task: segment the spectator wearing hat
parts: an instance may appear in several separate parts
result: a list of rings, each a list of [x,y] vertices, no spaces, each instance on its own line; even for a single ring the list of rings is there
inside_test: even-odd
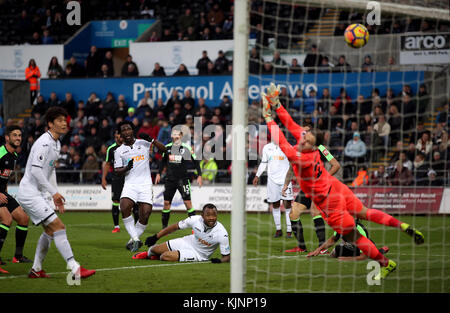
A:
[[[437,175],[436,171],[435,171],[432,169],[430,169],[427,174],[428,178],[428,186],[442,187],[443,185],[443,180],[439,177]]]
[[[433,156],[431,164],[432,169],[436,172],[436,177],[439,179],[444,179],[446,168],[445,160],[442,159],[441,154],[439,151],[434,151],[433,154]]]
[[[359,131],[353,134],[353,139],[349,140],[346,145],[344,151],[344,179],[346,178],[353,177],[356,169],[360,164],[365,162],[365,157],[367,152],[367,148],[364,142],[361,140]]]
[[[212,61],[208,58],[208,54],[206,50],[205,49],[202,53],[202,56],[198,61],[196,65],[196,67],[198,70],[198,75],[207,75],[208,73],[208,63]]]
[[[193,115],[189,114],[188,113],[185,117],[186,123],[184,124],[188,127],[194,127],[194,122]]]
[[[122,76],[130,76],[128,77],[135,76],[139,76],[139,71],[136,63],[134,61],[133,63],[132,57],[129,53],[127,56],[126,62],[123,64],[121,72]],[[131,69],[130,67],[131,64]]]
[[[217,73],[222,74],[226,71],[228,67],[229,61],[225,56],[224,52],[221,49],[218,53],[218,57],[215,61],[214,64],[214,68]]]
[[[125,117],[125,121],[133,122],[133,119],[138,117],[135,114],[135,109],[134,107],[130,107],[129,109],[128,107],[127,114],[129,114]]]
[[[97,121],[96,117],[92,116],[89,116],[88,119],[87,123],[84,127],[84,132],[85,134],[89,134],[92,127],[97,127]]]
[[[370,55],[366,55],[364,58],[364,62],[361,67],[361,71],[364,72],[374,72],[375,70],[375,65],[373,63]]]

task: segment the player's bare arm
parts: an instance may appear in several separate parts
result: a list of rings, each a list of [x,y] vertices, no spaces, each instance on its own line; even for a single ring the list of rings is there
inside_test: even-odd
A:
[[[307,255],[308,258],[311,257],[319,255],[321,250],[327,249],[332,246],[335,245],[338,239],[336,236],[332,236],[324,243],[319,247]]]
[[[104,190],[106,190],[107,184],[106,178],[108,171],[109,173],[110,167],[110,163],[108,162],[103,162],[102,173],[102,181],[101,185]]]
[[[145,243],[149,247],[154,245],[159,239],[176,231],[179,229],[178,223],[177,223],[170,225],[163,229],[154,235],[146,238]]]
[[[329,171],[328,172],[333,176],[338,172],[341,167],[340,163],[334,158],[329,161],[331,165],[331,167]]]
[[[219,259],[220,258],[212,258],[211,261],[213,263],[226,263],[230,262],[231,257],[230,257],[231,255],[229,254],[227,255],[221,255],[223,256]]]
[[[288,187],[290,182],[292,181],[294,174],[293,169],[291,164],[290,164],[288,172],[286,174],[284,185],[282,191],[282,193],[285,197],[286,195],[286,191]]]
[[[160,152],[166,152],[167,149],[166,149],[165,145],[157,140],[153,140],[152,144],[154,144]]]

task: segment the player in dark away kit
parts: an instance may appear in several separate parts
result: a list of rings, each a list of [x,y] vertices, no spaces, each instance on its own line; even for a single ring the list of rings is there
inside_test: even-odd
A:
[[[182,143],[181,139],[183,135],[181,131],[173,128],[171,136],[173,141],[169,143],[166,146],[167,151],[163,153],[163,158],[160,164],[159,174],[155,177],[155,185],[159,182],[164,169],[167,168],[164,184],[165,188],[164,195],[164,207],[162,213],[162,228],[167,228],[170,216],[170,209],[173,198],[177,190],[180,192],[189,216],[195,215],[195,209],[192,207],[190,182],[187,167],[188,162],[193,162],[197,171],[197,182],[200,187],[202,186],[202,181],[200,164],[190,146],[186,144]]]
[[[6,128],[5,139],[6,143],[0,147],[0,218],[1,222],[0,227],[0,253],[13,219],[17,222],[15,235],[16,243],[16,248],[12,263],[29,263],[33,262],[23,255],[23,250],[28,231],[28,225],[29,217],[15,199],[15,198],[7,193],[7,184],[10,177],[14,170],[17,158],[16,149],[21,146],[22,138],[22,129],[18,126],[10,126]],[[0,265],[6,264],[0,258]],[[0,272],[7,273],[6,271],[0,268]]]

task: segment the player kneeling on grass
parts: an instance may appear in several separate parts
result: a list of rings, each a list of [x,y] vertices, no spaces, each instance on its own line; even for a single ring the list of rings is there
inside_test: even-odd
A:
[[[222,263],[230,261],[230,254],[229,237],[227,231],[223,225],[217,221],[217,207],[210,203],[203,206],[202,215],[191,216],[186,219],[165,228],[156,234],[147,238],[145,243],[149,248],[148,252],[142,252],[134,255],[132,259],[159,259],[163,261],[170,261],[193,262],[207,261],[219,246],[222,258],[212,258],[211,263]],[[192,228],[193,234],[179,238],[170,240],[164,243],[156,245],[157,240],[177,230],[188,228]]]
[[[336,258],[343,261],[366,260],[367,256],[363,254],[363,252],[350,242],[346,241],[345,237],[342,236],[335,231],[332,237],[331,237],[325,242],[315,250],[307,255],[307,257],[312,257],[321,254],[321,251],[325,250],[333,246],[342,238],[342,242],[333,249],[330,255],[330,257]],[[369,237],[368,231],[362,223],[356,218],[355,223],[356,227],[360,235],[365,237],[372,241]],[[386,254],[390,249],[386,246],[385,246],[377,250],[382,254]]]

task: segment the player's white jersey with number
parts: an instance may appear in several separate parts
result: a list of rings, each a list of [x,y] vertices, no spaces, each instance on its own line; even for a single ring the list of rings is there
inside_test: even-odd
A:
[[[217,248],[220,247],[220,251],[222,255],[226,255],[230,254],[230,250],[228,233],[224,226],[218,221],[215,226],[211,228],[205,225],[203,219],[200,215],[188,217],[188,218],[179,222],[178,225],[180,229],[192,228],[194,234],[184,237],[189,240],[192,248],[200,255],[202,260],[208,260]]]
[[[145,185],[152,184],[149,160],[150,162],[150,149],[151,143],[147,141],[139,139],[136,139],[132,146],[130,146],[123,144],[115,150],[114,155],[114,168],[118,168],[122,167],[127,166],[129,160],[134,159],[133,168],[125,174],[125,184],[141,185]]]
[[[19,186],[18,195],[26,196],[40,194],[38,195],[48,192],[52,195],[57,192],[56,185],[56,181],[55,164],[59,157],[61,146],[59,140],[55,140],[49,131],[40,136],[32,146],[27,162],[24,176],[21,181]],[[39,180],[36,176],[32,174],[32,168],[34,167],[40,169],[44,179]]]
[[[263,147],[261,164],[258,169],[256,176],[260,176],[268,165],[267,173],[268,171],[268,179],[275,183],[279,185],[283,185],[285,180],[286,174],[289,169],[289,162],[286,156],[283,152],[279,146],[271,142]]]

